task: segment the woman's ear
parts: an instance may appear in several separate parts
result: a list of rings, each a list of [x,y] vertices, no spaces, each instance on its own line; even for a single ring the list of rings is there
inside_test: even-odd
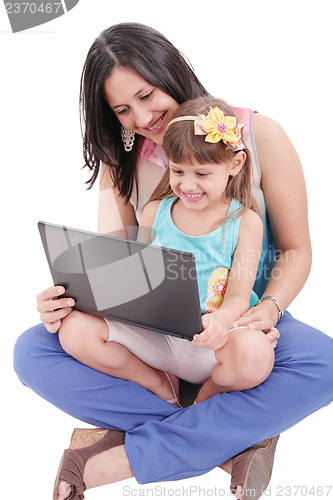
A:
[[[234,177],[239,173],[243,166],[246,160],[247,156],[245,152],[244,151],[240,151],[238,152],[237,152],[233,159],[232,164],[232,165],[231,175]]]

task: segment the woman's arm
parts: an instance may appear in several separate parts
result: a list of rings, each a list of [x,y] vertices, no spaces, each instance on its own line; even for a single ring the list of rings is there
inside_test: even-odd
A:
[[[133,206],[122,197],[120,196],[117,188],[115,188],[111,179],[107,166],[103,164],[101,166],[100,175],[98,213],[98,232],[104,234],[117,232],[121,236],[129,237],[127,228],[137,226],[137,222]]]
[[[263,296],[272,296],[277,298],[283,310],[287,308],[303,287],[309,274],[311,266],[311,247],[308,223],[308,216],[307,197],[304,176],[298,155],[283,129],[277,122],[263,115],[254,114],[254,130],[257,149],[262,175],[262,185],[273,234],[274,242],[278,257],[274,267],[267,287]],[[269,300],[261,302],[257,307],[246,314],[246,320],[236,322],[241,325],[253,323],[255,327],[266,330],[275,325],[278,319],[278,311],[274,302]]]
[[[151,243],[151,229],[153,225],[157,209],[160,203],[160,200],[156,200],[146,204],[143,209],[141,217],[140,223],[137,240],[141,242],[147,243]]]

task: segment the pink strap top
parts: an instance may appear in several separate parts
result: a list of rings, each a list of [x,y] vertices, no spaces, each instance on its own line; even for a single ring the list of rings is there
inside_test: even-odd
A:
[[[161,179],[167,168],[167,160],[164,151],[163,146],[157,145],[150,139],[145,138],[142,143],[142,146],[139,152],[137,164],[137,181],[138,189],[134,186],[130,201],[135,208],[138,221],[140,221],[143,206],[149,199],[152,193]],[[262,217],[265,212],[265,205],[263,193],[261,187],[261,173],[256,150],[253,128],[253,119],[254,111],[247,108],[237,108],[233,108],[239,122],[244,124],[244,140],[252,159],[252,193],[258,204]]]

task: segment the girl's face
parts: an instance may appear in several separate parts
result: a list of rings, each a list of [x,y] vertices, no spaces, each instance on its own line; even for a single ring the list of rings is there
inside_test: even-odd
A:
[[[245,160],[243,154],[237,154],[233,159],[220,165],[214,164],[207,164],[203,165],[196,163],[179,165],[169,162],[170,176],[170,185],[173,191],[186,208],[193,210],[202,210],[208,208],[215,208],[221,205],[225,205],[227,201],[224,195],[230,176],[234,176],[239,172],[243,165]]]
[[[127,128],[143,136],[151,139],[158,144],[162,144],[165,131],[167,125],[179,105],[174,99],[157,87],[150,84],[141,77],[138,73],[131,69],[122,67],[117,67],[113,71],[110,77],[105,81],[104,88],[104,96],[110,107],[114,112],[122,125]]]

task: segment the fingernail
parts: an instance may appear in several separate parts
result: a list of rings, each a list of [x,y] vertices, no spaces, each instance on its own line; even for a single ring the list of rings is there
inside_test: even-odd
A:
[[[73,309],[72,307],[68,307],[67,309],[70,313]]]
[[[69,306],[73,306],[74,305],[74,301],[70,299],[68,300],[67,300],[66,304]]]
[[[251,323],[248,325],[248,328],[252,329],[256,329],[256,325]]]
[[[235,328],[239,327],[239,325],[236,321],[235,323],[234,321],[233,326]]]
[[[64,293],[63,287],[62,289],[61,287],[57,289],[57,293],[61,294]]]

